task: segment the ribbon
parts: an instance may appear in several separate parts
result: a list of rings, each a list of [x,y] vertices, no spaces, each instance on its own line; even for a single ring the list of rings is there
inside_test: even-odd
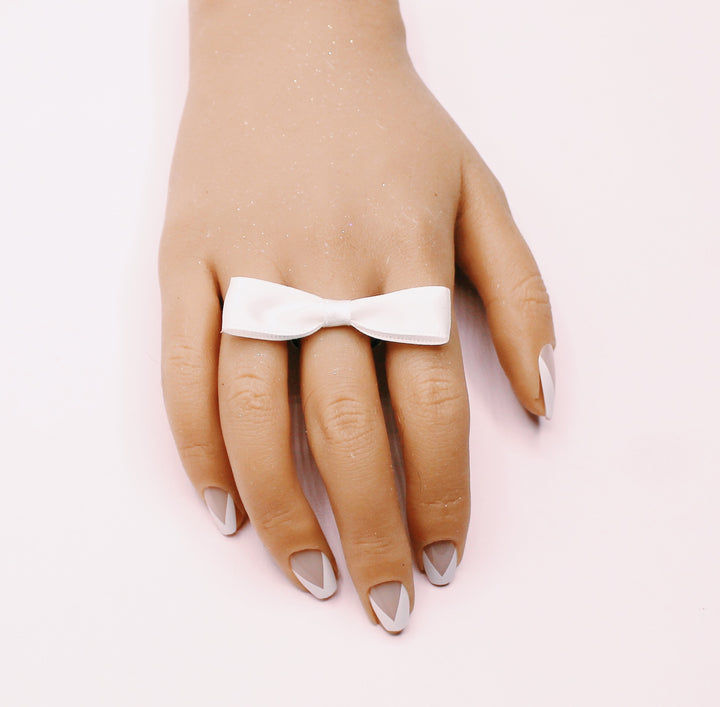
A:
[[[224,303],[222,319],[222,332],[235,336],[268,340],[290,340],[305,337],[324,327],[350,326],[373,338],[402,343],[434,345],[444,344],[449,340],[451,319],[451,292],[446,286],[426,286],[404,289],[376,296],[347,300],[326,299],[302,290],[255,278],[235,277],[231,279]]]

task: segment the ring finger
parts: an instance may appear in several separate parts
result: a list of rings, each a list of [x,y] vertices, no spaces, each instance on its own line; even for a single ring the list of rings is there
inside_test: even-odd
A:
[[[386,366],[389,390],[401,438],[406,478],[406,497],[408,524],[417,563],[434,585],[445,585],[451,581],[464,548],[470,512],[468,442],[469,428],[469,408],[458,333],[454,320],[449,342],[441,346],[417,346],[389,343],[386,352]]]

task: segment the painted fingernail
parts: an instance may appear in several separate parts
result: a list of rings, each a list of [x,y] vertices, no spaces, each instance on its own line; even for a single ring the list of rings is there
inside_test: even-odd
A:
[[[333,595],[337,588],[337,581],[329,558],[319,550],[305,550],[293,554],[290,559],[291,569],[301,584],[315,597],[322,600],[326,599]]]
[[[369,594],[370,603],[377,618],[385,630],[391,633],[399,633],[409,624],[410,606],[408,592],[400,582],[387,582],[371,588]]]
[[[426,575],[428,579],[433,585],[442,586],[449,584],[454,577],[457,565],[457,553],[455,545],[450,541],[439,541],[426,546],[423,551],[423,563]]]
[[[219,488],[213,487],[205,488],[204,495],[205,501],[211,516],[220,531],[224,535],[230,535],[237,531],[237,520],[236,509],[232,497],[225,491]]]
[[[549,343],[542,348],[539,357],[538,362],[541,386],[545,407],[545,416],[548,421],[552,418],[555,398],[555,375],[554,352],[553,348]]]

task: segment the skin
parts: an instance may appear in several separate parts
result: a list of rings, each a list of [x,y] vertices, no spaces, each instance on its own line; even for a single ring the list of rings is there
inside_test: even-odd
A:
[[[543,345],[555,343],[548,297],[534,260],[514,223],[502,189],[470,143],[417,76],[406,51],[403,26],[396,1],[290,0],[195,0],[190,3],[190,84],[173,162],[159,264],[163,309],[163,386],[169,419],[185,469],[199,493],[212,486],[231,493],[241,519],[247,514],[271,555],[296,585],[289,558],[300,550],[318,549],[335,561],[299,484],[291,455],[287,344],[219,335],[222,301],[232,276],[249,276],[282,283],[329,298],[350,299],[421,285],[454,286],[456,265],[463,269],[482,296],[499,358],[521,403],[533,414],[545,413],[536,360]],[[398,501],[369,339],[349,327],[325,328],[301,342],[300,384],[309,442],[328,491],[352,579],[369,618],[376,621],[368,600],[369,588],[387,581],[402,581],[413,601],[413,560],[422,569],[422,548],[435,541],[452,540],[462,558],[470,513],[468,449],[469,412],[458,333],[454,322],[450,342],[439,347],[387,343],[386,370],[406,465],[408,535]]]

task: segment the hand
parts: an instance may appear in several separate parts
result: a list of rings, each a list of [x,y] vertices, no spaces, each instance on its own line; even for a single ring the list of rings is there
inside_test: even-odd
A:
[[[291,454],[287,344],[219,335],[222,301],[232,276],[247,276],[286,284],[329,298],[352,299],[420,285],[453,286],[456,262],[468,274],[483,300],[499,358],[521,403],[534,414],[550,414],[552,380],[546,375],[544,397],[539,354],[550,364],[554,337],[548,297],[534,261],[512,219],[501,188],[480,157],[416,75],[405,50],[403,29],[396,2],[341,3],[333,0],[287,3],[197,1],[191,5],[191,71],[189,91],[176,148],[159,263],[163,305],[163,384],[169,418],[184,466],[224,533],[233,533],[247,514],[270,553],[290,579],[322,599],[333,593],[338,567],[298,481]],[[413,602],[412,558],[434,583],[446,583],[462,558],[469,517],[468,405],[458,333],[454,321],[450,341],[441,347],[387,343],[386,364],[389,389],[401,438],[406,472],[408,539],[398,500],[369,339],[350,327],[323,329],[301,341],[300,384],[309,443],[328,492],[352,579],[366,612],[393,633],[403,629]]]

